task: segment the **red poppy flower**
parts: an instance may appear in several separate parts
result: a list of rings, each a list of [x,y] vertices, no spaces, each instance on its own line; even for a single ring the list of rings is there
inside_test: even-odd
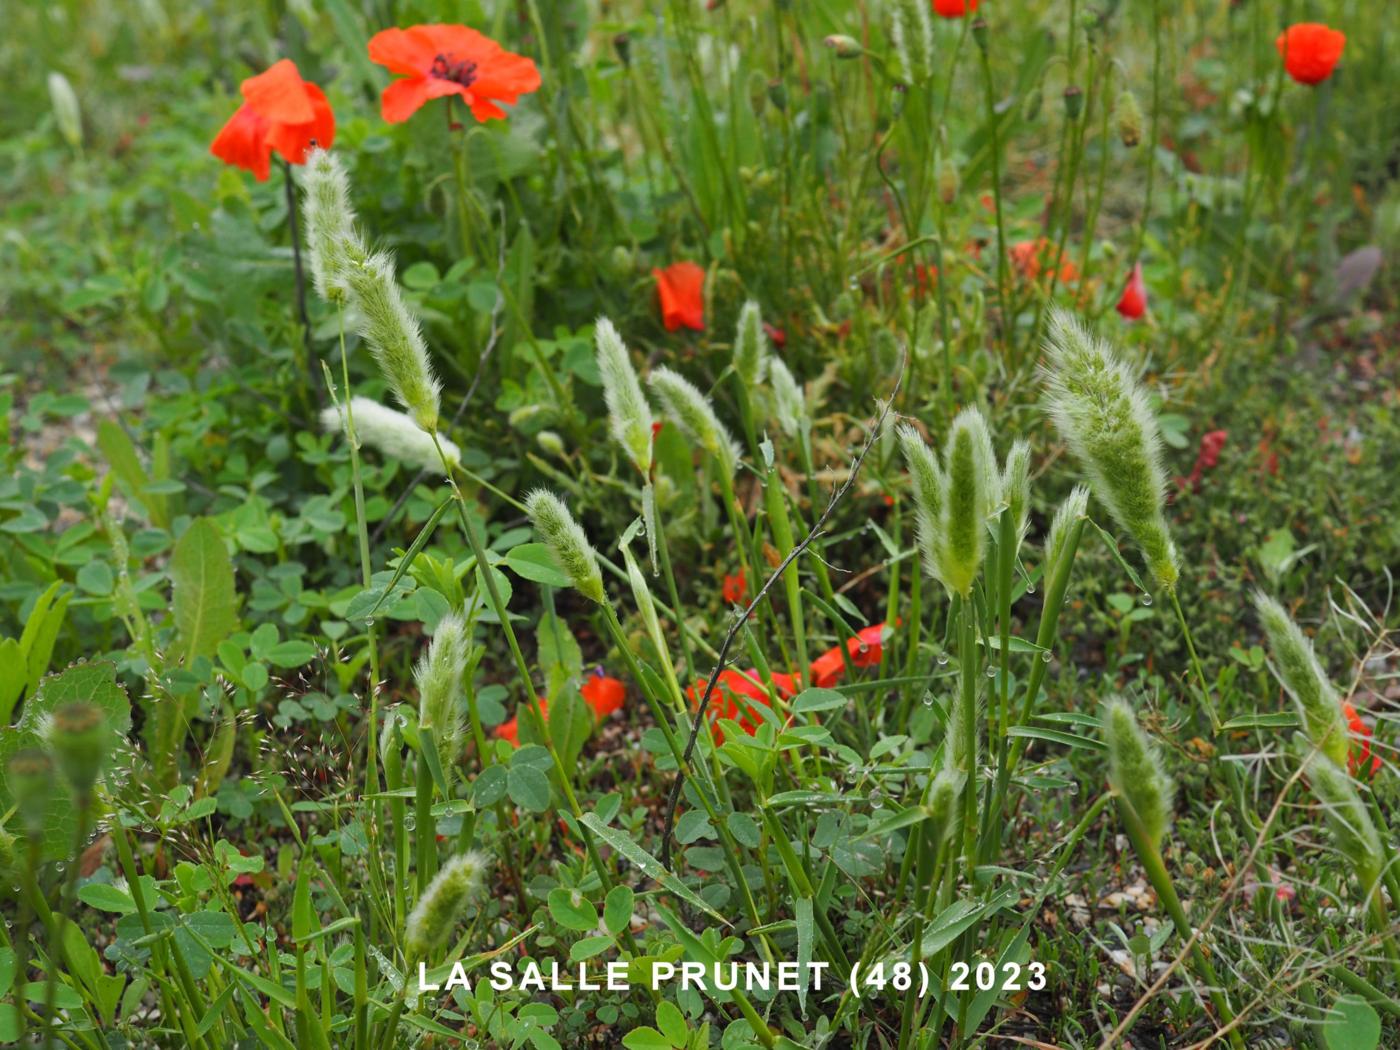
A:
[[[1360,743],[1348,754],[1348,768],[1351,775],[1369,779],[1378,773],[1382,764],[1380,757],[1372,754],[1371,742],[1372,730],[1361,718],[1352,704],[1344,701],[1342,705],[1343,713],[1350,730]]]
[[[962,17],[966,14],[975,12],[979,6],[980,0],[933,0],[933,9],[939,16],[950,19]]]
[[[433,24],[383,30],[369,40],[368,51],[371,60],[404,77],[390,83],[381,94],[382,119],[393,124],[407,120],[430,99],[460,95],[476,120],[503,119],[507,114],[497,103],[514,104],[520,95],[538,90],[542,80],[532,59],[504,50],[497,42],[463,25]]]
[[[259,182],[269,178],[271,152],[275,151],[291,164],[303,164],[312,145],[327,149],[333,144],[335,129],[334,115],[324,94],[319,87],[303,80],[292,60],[281,59],[266,71],[241,82],[240,91],[245,101],[222,128],[210,146],[210,152],[224,162],[251,171]]]
[[[1141,264],[1137,262],[1132,270],[1116,309],[1126,320],[1137,320],[1144,316],[1147,308],[1147,297]]]
[[[753,735],[765,719],[759,709],[769,707],[769,695],[757,671],[752,669],[742,672],[728,668],[719,675],[709,707],[713,720],[728,719],[736,721],[748,735]],[[787,700],[796,695],[800,684],[794,676],[781,673],[772,673],[773,684],[779,696]],[[691,687],[690,694],[692,700],[697,706],[703,697],[706,683],[702,681]],[[723,743],[723,734],[717,730],[715,735],[717,743]]]
[[[857,636],[846,641],[846,648],[850,663],[853,667],[865,667],[878,665],[883,657],[883,643],[885,624],[881,623],[864,628]],[[841,646],[832,648],[811,663],[811,678],[813,685],[822,688],[831,688],[845,675],[846,663],[842,656]]]
[[[601,722],[624,706],[626,695],[625,687],[621,680],[605,675],[599,667],[581,687],[580,693],[593,712],[596,721]],[[508,741],[515,747],[519,746],[519,719],[517,715],[494,729],[494,736]],[[544,698],[537,698],[541,716],[548,721],[548,703]]]
[[[1308,85],[1315,85],[1329,78],[1342,54],[1346,41],[1345,34],[1320,23],[1299,23],[1291,26],[1276,38],[1276,47],[1284,60],[1286,72],[1297,82]]]
[[[725,574],[722,589],[722,595],[725,602],[729,605],[743,603],[747,593],[745,571],[741,568],[737,574]]]
[[[781,348],[785,347],[787,338],[785,330],[783,328],[775,326],[767,322],[763,322],[762,327],[774,346]]]
[[[1011,263],[1025,280],[1034,281],[1054,267],[1055,245],[1046,238],[1041,237],[1014,243],[1008,248],[1008,256]],[[1070,283],[1076,280],[1078,276],[1077,268],[1069,259],[1062,259],[1058,279],[1062,283]]]
[[[703,315],[705,270],[695,262],[683,261],[671,265],[663,269],[653,269],[652,273],[656,280],[663,322],[668,331],[674,331],[683,326],[698,331],[705,329]]]

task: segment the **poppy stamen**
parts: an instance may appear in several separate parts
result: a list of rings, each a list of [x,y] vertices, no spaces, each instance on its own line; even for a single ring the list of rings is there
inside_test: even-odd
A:
[[[451,53],[439,53],[434,57],[429,76],[439,79],[450,80],[468,88],[477,78],[477,63],[470,61],[455,61]]]

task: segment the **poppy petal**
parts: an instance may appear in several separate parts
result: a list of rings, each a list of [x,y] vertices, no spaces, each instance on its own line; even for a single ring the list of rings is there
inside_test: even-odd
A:
[[[259,115],[272,122],[288,124],[301,124],[311,122],[315,115],[305,84],[292,60],[282,59],[262,73],[244,80],[240,90],[245,100]]]
[[[703,314],[705,270],[695,262],[685,261],[673,264],[665,269],[653,269],[653,275],[656,279],[664,327],[669,331],[674,331],[683,326],[696,330],[704,330]]]
[[[258,181],[266,181],[269,176],[271,146],[268,141],[268,124],[245,102],[226,123],[211,144],[210,152],[226,163],[252,172]]]
[[[334,115],[322,91],[314,85],[307,84],[306,89],[312,101],[315,118],[308,122],[294,125],[273,124],[268,131],[269,146],[292,164],[303,164],[310,149],[314,146],[330,148],[334,140],[335,126]]]
[[[384,66],[394,73],[424,76],[431,67],[438,50],[431,36],[421,31],[429,27],[416,26],[408,30],[396,28],[385,29],[372,37],[368,43],[368,53],[371,61]]]
[[[383,91],[381,97],[381,116],[387,123],[399,123],[407,120],[432,97],[428,77],[407,77],[390,83]]]

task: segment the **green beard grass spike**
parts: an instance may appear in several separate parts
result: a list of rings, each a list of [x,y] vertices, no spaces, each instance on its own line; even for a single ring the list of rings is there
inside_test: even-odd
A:
[[[376,252],[348,271],[347,283],[360,315],[359,330],[397,399],[424,431],[435,432],[438,424],[440,385],[434,373],[419,325],[407,308],[395,278],[393,255],[386,252]]]
[[[1029,521],[1030,495],[1029,473],[1030,469],[1030,445],[1022,440],[1018,440],[1013,445],[1006,458],[1000,481],[1001,495],[1015,525],[1015,535],[1017,545],[1024,538]]]
[[[1115,521],[1134,538],[1155,581],[1164,588],[1173,588],[1179,575],[1179,559],[1164,515],[1166,477],[1161,460],[1159,429],[1146,397],[1135,378],[1105,342],[1094,338],[1070,313],[1056,308],[1051,315],[1047,340],[1046,403],[1053,422],[1087,476],[1095,495],[1102,501]]]
[[[891,42],[903,77],[910,83],[920,83],[930,75],[933,65],[933,32],[929,0],[893,0],[890,7],[890,26]]]
[[[1313,792],[1323,806],[1329,830],[1338,848],[1351,862],[1365,891],[1369,893],[1381,874],[1384,864],[1384,852],[1380,838],[1367,810],[1351,779],[1344,770],[1319,750],[1307,761],[1306,774]]]
[[[1294,701],[1310,741],[1336,765],[1345,767],[1348,753],[1348,739],[1341,709],[1340,698],[1318,660],[1311,642],[1279,603],[1261,592],[1254,595],[1254,603],[1269,644],[1276,674]]]
[[[573,586],[593,602],[604,604],[606,597],[596,554],[584,531],[561,500],[546,489],[536,489],[527,496],[526,508],[534,526],[562,571],[568,576]]]
[[[941,565],[940,553],[942,545],[942,521],[946,482],[936,456],[913,426],[904,424],[897,428],[897,437],[910,474],[916,511],[916,534],[925,572],[931,577],[947,585]]]
[[[1090,489],[1083,485],[1076,485],[1069,495],[1057,509],[1048,531],[1045,547],[1045,554],[1043,578],[1047,580],[1053,578],[1065,550],[1071,527],[1078,520],[1086,516]]]
[[[465,622],[459,614],[451,613],[440,620],[427,650],[414,669],[414,679],[420,694],[419,725],[433,730],[443,764],[447,765],[455,760],[465,733],[463,705],[463,677],[469,656],[469,636]]]
[[[467,906],[478,894],[482,885],[486,862],[483,856],[473,851],[453,856],[447,861],[428,885],[410,913],[406,923],[406,954],[410,960],[425,960],[448,940],[463,916]]]
[[[670,417],[688,438],[720,461],[721,468],[731,477],[735,474],[739,457],[736,445],[726,429],[715,413],[709,399],[696,387],[683,377],[669,368],[663,366],[653,370],[647,383],[661,402],[666,415]]]
[[[745,301],[739,316],[732,359],[734,370],[746,387],[752,387],[763,381],[768,358],[767,337],[763,330],[760,308],[754,300]]]
[[[601,316],[594,327],[598,369],[602,379],[611,435],[643,477],[648,477],[651,469],[653,449],[652,413],[621,337],[609,319]]]
[[[776,417],[784,433],[790,437],[797,435],[806,416],[805,397],[801,388],[784,362],[776,357],[770,357],[768,371]]]
[[[954,420],[945,446],[944,465],[946,479],[940,564],[946,581],[951,589],[965,597],[970,594],[985,553],[988,517],[999,500],[999,483],[990,436],[984,418],[976,408],[966,408]]]
[[[315,289],[320,297],[329,302],[341,302],[349,297],[348,274],[351,266],[360,263],[367,253],[355,227],[356,216],[350,198],[348,178],[338,158],[323,149],[315,149],[308,156],[302,177],[304,224],[309,264]]]
[[[1140,727],[1132,707],[1120,698],[1111,698],[1104,707],[1103,724],[1109,759],[1109,780],[1115,792],[1130,805],[1154,847],[1159,845],[1170,824],[1173,786],[1154,747]]]

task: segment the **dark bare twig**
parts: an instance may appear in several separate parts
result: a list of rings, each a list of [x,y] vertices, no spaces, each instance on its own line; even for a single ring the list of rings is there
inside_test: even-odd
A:
[[[676,812],[685,778],[683,768],[690,763],[701,727],[719,677],[726,665],[730,648],[751,614],[788,567],[821,536],[824,525],[836,507],[854,485],[864,461],[881,432],[902,384],[906,360],[902,358],[894,386],[887,401],[882,405],[864,444],[854,459],[846,479],[832,494],[826,507],[806,535],[775,568],[746,607],[735,617],[719,649],[716,664],[709,677],[706,688],[691,725],[681,767],[677,772],[668,798],[666,819],[663,834],[661,864],[671,871],[671,842]]]
[[[476,374],[450,420],[449,429],[459,423],[484,376],[485,368],[498,343],[502,330],[500,320],[505,301],[505,297],[498,287],[490,318],[490,330],[487,341],[479,355]],[[377,545],[419,484],[433,472],[425,468],[420,470],[376,528],[371,537],[371,545]],[[498,284],[505,278],[506,251],[505,217],[504,206],[497,202],[500,233],[498,245],[498,265],[496,277]]]

